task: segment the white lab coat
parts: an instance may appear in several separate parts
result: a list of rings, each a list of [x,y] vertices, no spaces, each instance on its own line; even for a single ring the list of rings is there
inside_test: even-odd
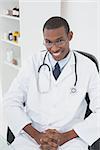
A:
[[[72,51],[71,53],[71,57],[69,61],[61,73],[56,82],[54,78],[51,70],[51,77],[49,78],[47,70],[44,67],[41,72],[43,73],[42,83],[43,89],[50,82],[50,90],[46,93],[43,94],[39,93],[37,84],[38,74],[38,70],[39,66],[43,63],[43,60],[45,52],[40,52],[42,53],[32,56],[26,66],[19,74],[12,84],[5,98],[4,103],[4,108],[8,123],[12,131],[16,137],[13,143],[15,150],[39,150],[39,145],[33,139],[22,130],[23,127],[32,122],[33,127],[40,131],[43,131],[47,129],[56,129],[61,132],[65,132],[74,129],[80,138],[76,138],[62,145],[59,149],[64,150],[87,150],[88,145],[90,145],[100,137],[100,79],[95,64],[91,60],[84,56],[76,52],[77,62],[77,69],[78,79],[76,87],[77,91],[76,93],[71,93],[71,88],[73,87],[75,80],[75,61],[74,56]],[[90,108],[93,112],[88,118],[84,120],[84,117],[87,105],[85,98],[86,91],[89,93],[90,101]],[[45,61],[50,67],[50,63],[49,61],[47,56]],[[23,110],[23,102],[27,103],[26,104],[26,108]]]

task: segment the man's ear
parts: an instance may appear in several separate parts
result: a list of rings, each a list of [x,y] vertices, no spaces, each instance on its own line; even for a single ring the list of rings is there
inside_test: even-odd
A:
[[[73,37],[73,32],[71,31],[70,32],[69,31],[67,35],[69,40],[70,41]]]

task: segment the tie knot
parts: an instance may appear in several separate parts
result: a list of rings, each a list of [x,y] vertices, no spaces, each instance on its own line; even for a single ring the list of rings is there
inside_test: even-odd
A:
[[[53,74],[56,80],[57,80],[57,79],[59,76],[61,72],[60,69],[60,67],[58,61],[55,65],[55,67],[53,71]]]
[[[60,68],[58,61],[55,65],[55,69],[60,69]]]

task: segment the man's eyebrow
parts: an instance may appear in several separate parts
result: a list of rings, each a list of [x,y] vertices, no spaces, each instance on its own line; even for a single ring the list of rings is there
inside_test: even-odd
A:
[[[62,39],[63,39],[62,35],[61,37],[57,38],[55,41]],[[45,39],[45,41],[52,42],[51,40],[47,39]]]
[[[60,37],[55,40],[58,40],[63,39],[63,37]]]

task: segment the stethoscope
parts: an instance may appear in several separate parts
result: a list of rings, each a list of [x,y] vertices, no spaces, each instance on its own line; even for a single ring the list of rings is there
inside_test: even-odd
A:
[[[38,86],[36,87],[38,87],[38,91],[41,93],[45,93],[49,92],[51,84],[51,69],[49,65],[45,63],[46,57],[48,53],[48,51],[46,51],[46,52],[43,59],[43,63],[39,66],[38,71],[38,77],[37,82]],[[71,95],[73,92],[73,94],[77,92],[76,86],[78,77],[77,76],[77,60],[76,55],[73,51],[75,63],[75,81],[73,86],[70,90]],[[43,72],[41,77],[40,74],[41,76],[41,72],[42,68],[44,73],[44,70],[49,73],[49,82],[47,86],[46,88],[45,86],[45,82],[43,87],[43,81],[42,84],[40,84],[40,81],[43,80],[44,74]]]

